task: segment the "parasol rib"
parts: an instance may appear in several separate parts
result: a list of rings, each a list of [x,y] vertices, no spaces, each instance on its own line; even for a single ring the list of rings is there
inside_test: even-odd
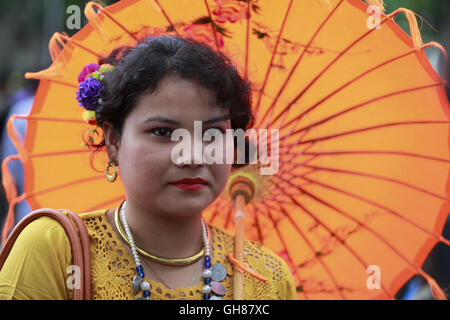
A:
[[[158,0],[152,0],[158,5],[161,10],[161,11],[168,22],[175,32],[177,36],[181,36],[180,35],[177,30],[175,26],[172,22],[171,20],[162,6],[159,2]]]
[[[292,202],[284,202],[277,201],[278,206],[280,207],[282,211],[284,216],[288,219],[295,228],[298,233],[302,233],[302,232],[298,225],[292,219],[292,218],[281,205],[282,204],[287,204],[291,206],[292,206]],[[339,293],[343,293],[340,295],[343,297],[344,290],[353,291],[357,290],[353,288],[350,288],[338,285],[333,276],[331,270],[329,270],[327,263],[323,263],[324,267],[325,267],[327,272],[329,272],[331,278],[334,284]],[[316,254],[322,252],[319,250],[315,250],[313,246],[313,254],[314,254],[312,259],[318,259],[320,263],[321,261],[322,263],[322,257],[323,257],[327,254]],[[358,290],[364,294],[368,295],[367,292],[366,292],[362,290]],[[389,293],[385,293],[392,299],[392,297]],[[301,268],[301,266],[304,262],[303,263],[297,266],[297,268]],[[305,235],[301,236],[306,239]],[[365,264],[364,262],[364,267],[366,268]],[[315,222],[318,223],[317,219]],[[308,260],[311,261],[313,260]]]
[[[131,37],[137,42],[135,43],[139,43],[139,39],[122,24],[118,21],[111,15],[109,14],[108,9],[101,6],[102,5],[91,5],[90,8],[93,8],[91,7],[93,6],[97,7],[97,9],[112,21],[120,28]],[[87,9],[90,7],[88,7],[89,3],[86,5],[86,9]],[[101,30],[99,29],[95,28],[97,29],[95,30]]]
[[[361,128],[353,130],[340,132],[336,134],[314,138],[308,140],[298,141],[298,145],[314,143],[321,141],[333,139],[341,137],[347,135],[357,134],[362,132],[385,128],[389,127],[407,125],[431,125],[450,124],[450,121],[407,121],[403,122],[398,122],[386,123],[378,125],[366,127]],[[283,140],[289,137],[286,136],[284,136],[278,140]],[[296,135],[299,132],[295,132]]]
[[[434,238],[438,241],[450,246],[450,241],[444,238],[440,235],[434,234],[433,232],[426,229],[418,225],[414,222],[392,209],[389,208],[381,204],[356,194],[350,192],[313,179],[305,177],[308,174],[312,172],[310,171],[302,175],[290,174],[298,178],[306,180],[311,184],[315,184],[335,191],[346,195],[354,199],[361,200],[359,201],[365,202],[382,209],[392,214],[402,220],[408,223]],[[274,201],[280,202],[281,201],[275,198],[274,197]],[[283,179],[283,181],[287,181],[287,179]],[[300,192],[299,195],[303,195]]]
[[[413,221],[392,209],[389,208],[381,204],[361,196],[331,185],[303,176],[301,177],[313,184],[319,185],[323,187],[346,195],[350,197],[372,205],[388,212],[400,219],[406,222],[439,241],[449,246],[450,246],[450,241],[442,237],[442,235],[438,235],[422,227]]]
[[[312,244],[308,239],[303,232],[293,220],[283,207],[279,204],[279,208],[284,215],[291,223],[294,227],[297,232],[302,238],[305,242],[314,256],[315,256],[317,251]],[[329,276],[341,298],[345,300],[345,297],[343,293],[340,289],[340,287],[337,283],[331,271],[322,259],[322,256],[316,256],[325,271]],[[271,214],[269,212],[269,218],[272,222],[273,226],[277,231],[277,235],[284,244],[284,240],[281,239],[282,236],[279,231],[276,225],[276,222]],[[287,251],[287,247],[285,246],[288,257],[292,265],[294,260],[291,259],[289,254]],[[263,200],[262,203],[266,206],[270,208],[273,207]],[[296,269],[295,265],[292,266]]]
[[[326,272],[329,273],[330,277],[334,283],[336,288],[338,292],[343,294],[343,290],[352,290],[338,285],[337,284],[332,276],[332,272],[331,272],[326,264],[322,262],[323,255],[317,255],[317,252],[321,252],[312,247],[312,251],[314,255],[312,259],[318,259],[321,264],[326,268]],[[292,224],[296,230],[302,237],[304,240],[306,237],[301,230],[298,225],[294,222],[290,216],[283,207],[280,207],[284,215]],[[293,202],[277,201],[279,206],[281,204],[286,204],[292,206]],[[363,266],[366,270],[366,263],[361,261],[357,259]],[[334,237],[334,233],[330,233],[331,231],[326,228],[326,226],[322,226]],[[322,225],[320,221],[316,220],[315,221],[317,224]],[[392,299],[393,299],[389,293],[385,291],[386,294]],[[352,255],[357,254],[349,250],[349,251]],[[302,263],[295,268],[301,268]],[[361,290],[359,291],[367,295],[367,293]],[[306,208],[302,208],[305,212]],[[345,246],[345,243],[341,243],[341,244]]]
[[[441,200],[448,202],[450,202],[450,199],[448,198],[434,193],[410,184],[399,180],[387,177],[366,173],[347,170],[334,168],[325,167],[308,165],[304,165],[305,167],[312,168],[318,170],[334,172],[367,177],[398,184],[412,189],[432,196]]]
[[[103,57],[98,53],[84,46],[80,43],[74,39],[72,38],[68,38],[67,36],[67,40],[69,44],[72,44],[89,53],[95,56],[100,59]]]
[[[334,151],[312,152],[298,152],[296,153],[290,152],[286,154],[283,151],[283,155],[292,155],[296,157],[302,156],[307,155],[305,156],[313,155],[318,157],[335,156],[352,154],[359,155],[372,154],[393,155],[397,155],[416,158],[420,158],[428,160],[436,161],[441,162],[450,163],[450,160],[448,159],[439,158],[426,155],[410,153],[409,152],[393,151],[385,151],[363,150],[358,150],[344,151],[338,150],[340,151]]]
[[[204,3],[206,7],[210,21],[211,21],[211,28],[214,39],[215,40],[216,50],[220,52],[220,48],[217,36],[217,34],[214,21],[212,17],[211,13],[207,0],[204,0]]]
[[[98,58],[102,58],[102,56],[98,53],[94,51],[83,45],[72,37],[72,38],[69,37],[63,34],[59,34],[59,37],[63,39],[67,42],[66,47],[68,44],[72,44],[77,47],[97,57]]]
[[[407,152],[400,152],[378,151],[333,151],[333,152],[303,153],[303,152],[296,154],[289,154],[292,155],[302,156],[307,155],[312,155],[313,157],[300,163],[294,163],[287,161],[281,160],[280,162],[281,164],[292,165],[289,169],[295,169],[304,166],[306,163],[323,154],[333,156],[331,155],[348,154],[383,154],[402,155],[422,158],[428,160],[440,161],[441,162],[450,163],[450,160],[442,159],[423,155],[406,153]],[[302,176],[313,172],[317,169],[313,167],[311,170],[301,175]]]
[[[14,117],[18,119],[24,119],[34,121],[44,121],[63,122],[68,123],[85,124],[84,120],[72,119],[54,118],[46,117],[26,116],[18,115]]]
[[[427,280],[431,288],[430,279],[434,281],[433,277],[431,277],[427,272],[423,271],[421,267],[417,266],[407,258],[392,245],[383,237],[371,228],[363,223],[344,212],[344,211],[321,199],[311,193],[308,192],[304,189],[300,187],[300,188],[306,195],[339,213],[345,217],[351,220],[374,235],[374,236],[380,240],[394,252],[398,256],[408,264],[408,266],[418,274],[422,276]],[[438,294],[445,297],[444,293],[438,292]],[[442,290],[438,287],[434,286],[433,290],[434,289]]]
[[[259,111],[262,96],[270,74],[278,47],[282,34],[283,34],[287,19],[289,12],[290,12],[293,1],[294,0],[290,0],[290,2],[287,9],[285,14],[281,25],[280,32],[278,33],[276,42],[273,50],[271,56],[270,62],[266,71],[265,74],[262,86],[260,90],[260,94],[259,94],[255,109],[255,119],[257,119],[259,115]]]
[[[361,79],[372,72],[400,59],[408,56],[417,52],[413,50],[383,62],[374,67],[367,70],[355,77],[350,80],[346,83],[315,103],[300,114],[295,118],[286,123],[279,126],[289,126],[292,122],[296,121],[300,121],[304,116],[327,100],[347,87]],[[285,116],[283,119],[285,119],[287,115],[287,112]]]
[[[330,116],[303,127],[294,131],[291,130],[288,134],[280,134],[279,142],[283,140],[299,133],[305,130],[317,127],[327,122],[347,113],[368,105],[377,101],[390,97],[398,95],[431,88],[437,87],[443,85],[443,83],[437,83],[413,88],[405,89],[399,91],[393,92],[377,97],[371,99],[343,110]]]
[[[366,37],[373,32],[377,28],[373,28],[368,31],[354,41],[335,57],[325,68],[321,70],[311,82],[307,85],[303,89],[276,117],[271,123],[276,122],[279,117],[284,113],[290,110],[290,107],[294,104],[315,84],[317,80],[321,77],[349,50]],[[397,10],[392,13],[385,18],[380,21],[380,26],[390,19],[396,15],[401,12],[401,10]],[[282,92],[281,88],[274,100],[266,111],[266,115],[269,110],[273,109],[278,99]],[[291,72],[288,78],[287,78],[285,83],[283,84],[282,89],[286,86],[288,81],[289,83]],[[265,115],[261,121],[261,125],[265,119]],[[298,66],[296,65],[293,67],[295,68]]]
[[[417,191],[421,191],[422,192],[433,196],[441,200],[445,200],[446,202],[450,202],[450,199],[441,196],[420,188],[395,179],[385,177],[366,173],[352,171],[341,169],[308,165],[307,166],[306,161],[303,163],[297,164],[290,170],[300,167],[307,167],[311,169],[311,170],[305,173],[300,176],[297,175],[298,178],[303,178],[304,175],[312,173],[318,170],[328,171],[333,172],[344,173],[352,175],[366,176],[384,181],[393,182],[397,183],[404,186],[409,187]],[[280,161],[281,165],[285,163],[289,165],[293,163]],[[313,159],[308,159],[307,163],[308,162]],[[296,175],[291,173],[290,173],[292,175]]]
[[[245,78],[248,79],[248,66],[249,48],[250,26],[251,14],[250,5],[251,1],[249,0],[247,2],[247,8],[246,31],[245,58]]]
[[[74,185],[81,184],[92,181],[104,179],[104,177],[102,176],[97,176],[90,177],[73,181],[55,186],[50,188],[39,191],[34,192],[32,193],[28,193],[26,196],[27,199],[33,197],[51,192],[57,190],[69,187]]]
[[[430,286],[431,286],[435,296],[439,298],[445,298],[445,295],[444,295],[439,287],[432,277],[427,274],[421,269],[415,268],[415,271],[418,273],[427,280]],[[323,226],[327,229],[326,225],[325,225],[311,213],[314,220],[318,223]],[[294,199],[292,199],[291,195],[290,195],[286,193],[286,195],[290,197],[291,201],[295,202],[298,206],[303,207]],[[367,226],[358,222],[357,222],[360,226],[367,229]],[[278,204],[283,203],[277,199],[276,201]],[[289,184],[292,184],[287,180],[281,179],[283,180]],[[292,205],[292,203],[288,203],[286,204]],[[395,248],[391,248],[391,249],[396,250]],[[406,259],[405,257],[402,258]],[[443,239],[442,236],[441,239]],[[371,231],[373,230],[368,230]]]
[[[412,185],[408,184],[404,182],[389,178],[381,176],[374,175],[366,173],[350,171],[348,170],[333,168],[326,167],[314,166],[304,164],[300,164],[294,167],[304,166],[302,167],[307,167],[313,170],[320,170],[334,172],[343,173],[353,175],[366,176],[377,179],[385,181],[394,182],[401,185],[412,188],[413,189],[433,196],[442,200],[445,200],[446,202],[450,202],[450,199],[448,199],[439,195],[430,192]],[[307,172],[307,174],[308,174],[312,172]],[[282,163],[284,162],[279,162]],[[290,164],[292,163],[287,163]]]
[[[68,151],[51,152],[35,154],[29,154],[29,158],[43,158],[52,156],[67,155],[84,153],[88,153],[91,151],[89,150],[66,150]]]
[[[322,199],[300,187],[296,186],[303,192],[303,194],[315,200],[338,213],[343,216],[354,222],[359,226],[373,234],[377,238],[381,241],[387,246],[398,256],[407,263],[408,266],[418,274],[423,275],[427,279],[433,279],[432,277],[421,269],[421,267],[417,266],[407,258],[393,246],[383,237],[371,228],[348,214],[342,210]],[[288,180],[287,183],[291,184]]]
[[[269,111],[274,111],[272,110],[281,94],[288,83],[294,72],[299,64],[302,60],[307,50],[325,25],[345,0],[340,0],[340,2],[335,6],[331,12],[329,12],[325,19],[314,33],[297,60],[287,77],[268,109],[266,109],[260,121],[259,120],[260,127],[264,127],[263,124],[267,115]]]
[[[291,195],[287,194],[288,198],[299,207],[318,224],[325,228],[331,236],[336,238],[356,259],[363,267],[365,271],[369,265],[364,261],[362,257],[357,254],[352,248],[348,246],[345,242],[346,239],[341,239],[323,222],[309,210],[294,198]],[[381,280],[380,281],[380,285],[382,289],[389,298],[389,299],[393,299],[392,295],[389,292],[384,286]],[[288,180],[287,183],[291,184]],[[305,189],[299,188],[303,190]]]

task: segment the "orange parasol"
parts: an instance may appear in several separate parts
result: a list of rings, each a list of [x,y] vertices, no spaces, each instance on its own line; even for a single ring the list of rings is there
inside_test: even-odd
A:
[[[446,82],[435,72],[426,57],[425,47],[438,47],[447,58],[445,50],[437,43],[422,44],[414,14],[403,7],[386,16],[382,11],[382,1],[338,0],[176,0],[124,0],[105,8],[95,3],[87,3],[85,13],[90,22],[71,38],[57,33],[49,40],[53,64],[44,71],[26,74],[26,78],[41,79],[32,110],[28,116],[16,116],[28,120],[27,134],[22,145],[14,132],[13,117],[8,121],[8,131],[20,154],[6,159],[2,168],[10,209],[3,235],[4,240],[13,223],[13,208],[16,202],[27,200],[33,210],[42,207],[68,208],[76,212],[84,212],[118,205],[125,195],[120,183],[110,184],[104,180],[103,169],[107,161],[105,151],[92,158],[80,139],[90,129],[83,120],[75,96],[78,72],[88,63],[95,62],[119,46],[133,45],[147,35],[174,34],[202,41],[230,56],[254,87],[255,129],[277,129],[278,137],[257,142],[260,161],[264,158],[260,150],[279,144],[279,167],[275,174],[261,174],[261,162],[233,171],[228,186],[247,188],[247,197],[231,188],[205,210],[204,218],[211,223],[231,230],[235,224],[233,214],[238,213],[239,228],[245,231],[245,237],[262,243],[284,258],[292,270],[300,299],[390,299],[414,275],[419,274],[427,280],[436,298],[444,299],[445,295],[434,280],[421,267],[428,254],[437,243],[450,244],[441,234],[450,210],[449,162],[449,104],[444,90]],[[18,159],[23,162],[26,177],[24,194],[16,195],[6,163]],[[398,14],[406,14],[410,27],[411,38],[392,20]],[[239,261],[244,253],[238,247],[235,256]]]

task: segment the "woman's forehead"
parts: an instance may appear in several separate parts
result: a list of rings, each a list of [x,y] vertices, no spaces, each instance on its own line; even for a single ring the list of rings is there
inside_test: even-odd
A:
[[[214,92],[202,86],[197,82],[192,80],[175,77],[168,77],[163,79],[154,92],[144,94],[138,99],[134,114],[139,120],[144,121],[151,118],[158,120],[171,120],[180,124],[186,120],[192,121],[194,119],[212,123],[212,119],[223,119],[228,112],[225,108],[222,108],[217,104]]]

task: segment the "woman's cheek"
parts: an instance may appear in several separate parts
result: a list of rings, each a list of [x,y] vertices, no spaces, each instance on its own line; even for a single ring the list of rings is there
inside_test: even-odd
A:
[[[127,181],[132,181],[146,175],[152,171],[152,166],[154,166],[155,162],[151,160],[152,155],[144,148],[139,148],[138,146],[132,147],[129,146],[120,150],[119,165],[121,170],[122,180]]]

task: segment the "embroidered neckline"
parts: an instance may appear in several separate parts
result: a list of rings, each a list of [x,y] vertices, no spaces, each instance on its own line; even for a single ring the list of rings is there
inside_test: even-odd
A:
[[[99,210],[99,211],[80,214],[86,224],[91,240],[90,248],[91,252],[92,298],[106,300],[122,300],[138,298],[139,294],[135,295],[130,284],[134,276],[135,265],[134,260],[124,244],[120,240],[113,227],[109,222],[106,215],[107,210]],[[297,295],[289,267],[280,257],[259,243],[244,239],[244,262],[248,264],[251,269],[268,280],[263,282],[244,272],[244,299],[260,300],[272,299],[291,299]],[[220,262],[225,268],[227,273],[226,278],[221,282],[226,288],[225,300],[233,300],[233,279],[234,269],[226,254],[232,253],[234,248],[234,238],[229,232],[214,225],[209,225],[211,232],[213,259],[212,263]],[[168,288],[161,282],[145,279],[150,283],[151,297],[155,300],[175,299],[182,300],[201,300],[203,283],[201,282],[194,286],[180,287],[173,289]]]
[[[110,241],[109,248],[104,248],[112,251],[113,255],[117,256],[119,265],[125,265],[124,271],[127,273],[127,278],[133,279],[136,267],[134,260],[125,245],[120,239],[113,227],[109,222],[106,216],[108,210],[104,210],[101,215],[95,216],[99,219],[98,223],[102,228],[103,233],[110,235]],[[203,293],[202,288],[204,284],[202,280],[195,285],[180,287],[173,289],[166,287],[163,283],[152,279],[148,279],[146,275],[145,279],[150,285],[152,296],[156,295],[161,297],[172,298],[197,298],[201,299]],[[218,238],[217,229],[213,226],[209,225],[211,232],[211,246],[212,264],[219,262],[224,265],[227,271],[227,278],[223,280],[224,284],[227,283],[227,287],[231,287],[231,283],[233,270],[225,254],[224,257],[218,257],[216,253],[220,250],[220,243],[217,247]],[[100,228],[94,228],[95,230],[89,230],[92,236],[93,234],[97,239],[99,235],[94,235],[94,231],[99,231]],[[129,289],[130,295],[134,297],[131,286],[129,284]],[[227,291],[226,298],[233,295]],[[98,249],[99,248],[91,248],[91,252]],[[89,224],[88,220],[86,220],[89,229]],[[136,297],[140,295],[137,293]],[[123,278],[124,274],[121,275]],[[111,244],[116,244],[115,246]]]

